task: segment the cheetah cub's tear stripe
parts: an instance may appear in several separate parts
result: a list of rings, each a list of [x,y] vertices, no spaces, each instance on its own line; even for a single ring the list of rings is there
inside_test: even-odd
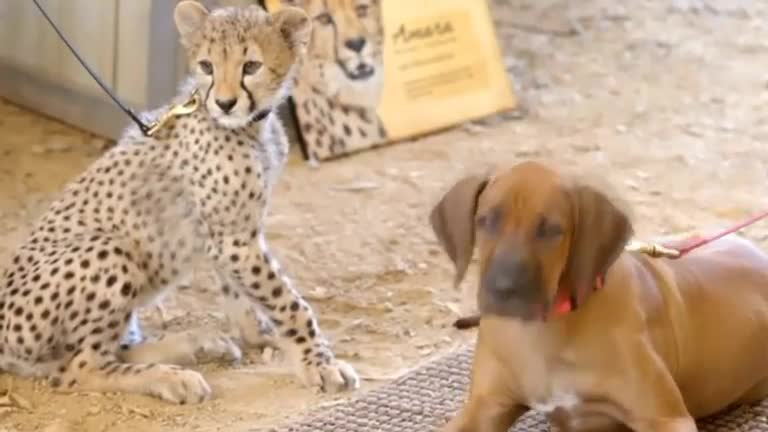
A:
[[[195,330],[148,339],[141,334],[136,312],[182,281],[199,259],[208,261],[223,281],[221,295],[245,342],[258,342],[260,329],[268,326],[306,384],[334,392],[357,387],[360,383],[352,367],[336,359],[309,304],[301,297],[269,249],[264,235],[264,218],[270,194],[286,160],[288,145],[283,128],[273,110],[289,93],[294,65],[306,49],[312,23],[301,9],[289,8],[270,14],[258,6],[219,9],[211,13],[194,0],[177,3],[174,18],[193,71],[172,103],[185,101],[195,89],[202,95],[201,108],[187,116],[176,118],[152,138],[145,138],[135,126],[127,129],[117,144],[65,188],[37,223],[28,238],[15,250],[10,264],[0,277],[0,369],[11,373],[48,378],[50,385],[62,391],[127,392],[154,396],[175,403],[197,403],[210,398],[211,389],[201,374],[185,367],[211,357],[238,360],[241,350],[228,337],[211,331]],[[167,106],[144,116],[149,119],[166,110]]]

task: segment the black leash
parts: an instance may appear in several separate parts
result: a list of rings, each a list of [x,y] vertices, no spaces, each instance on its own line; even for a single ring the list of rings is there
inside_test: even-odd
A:
[[[33,1],[42,14],[50,24],[61,39],[80,63],[97,83],[119,107],[124,112],[134,121],[145,136],[151,136],[150,131],[151,127],[144,123],[131,109],[127,108],[88,65],[64,36],[59,29],[48,15],[42,6],[38,2],[38,0],[33,0]]]

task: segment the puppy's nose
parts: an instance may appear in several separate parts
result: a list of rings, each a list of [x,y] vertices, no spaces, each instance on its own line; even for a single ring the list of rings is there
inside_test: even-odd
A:
[[[514,256],[501,256],[494,260],[484,279],[484,285],[496,295],[504,298],[517,297],[525,294],[530,287],[532,280],[532,272],[528,263],[524,260]]]
[[[366,45],[366,39],[363,37],[356,37],[358,38],[353,38],[345,40],[345,46],[349,49],[359,54]]]
[[[230,99],[224,100],[216,99],[216,104],[223,112],[228,114],[236,104],[237,100],[233,98],[234,99]]]

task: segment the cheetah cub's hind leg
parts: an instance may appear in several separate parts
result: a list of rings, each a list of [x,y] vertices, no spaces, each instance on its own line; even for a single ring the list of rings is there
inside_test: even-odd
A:
[[[129,319],[126,331],[121,344],[119,357],[121,361],[128,363],[165,363],[188,366],[200,364],[209,361],[221,360],[233,362],[239,362],[241,358],[241,351],[231,338],[222,333],[206,329],[198,329],[163,335],[152,338],[145,338],[139,324],[138,314],[134,311]]]
[[[51,386],[61,391],[126,392],[152,395],[174,403],[201,402],[209,398],[211,389],[199,373],[168,364],[129,364],[120,358],[120,345],[131,327],[137,327],[134,318],[135,300],[140,292],[148,289],[146,276],[128,252],[112,253],[108,251],[127,251],[123,244],[108,237],[92,236],[75,247],[48,251],[59,257],[59,262],[72,263],[72,268],[62,268],[64,277],[79,281],[77,263],[85,260],[91,263],[89,267],[90,277],[80,290],[68,290],[63,295],[71,297],[65,305],[64,311],[72,318],[77,307],[77,319],[65,321],[63,345],[67,351],[72,353],[58,370],[49,379]],[[132,350],[128,349],[122,356],[130,355]]]
[[[241,359],[241,351],[231,339],[222,333],[205,329],[199,329],[158,336],[157,338],[147,340],[135,345],[121,347],[119,358],[124,362],[136,364],[147,363],[164,363],[187,366],[200,364],[208,361],[221,360],[236,362]]]
[[[126,363],[165,363],[188,366],[219,360],[237,363],[241,360],[242,356],[241,350],[229,336],[222,332],[203,328],[168,334],[161,334],[155,337],[145,337],[139,323],[138,313],[134,311],[131,315],[120,348],[119,358]],[[161,326],[165,329],[165,322],[161,322]]]

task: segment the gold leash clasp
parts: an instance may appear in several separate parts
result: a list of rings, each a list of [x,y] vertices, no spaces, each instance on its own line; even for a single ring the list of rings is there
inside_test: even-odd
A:
[[[631,240],[625,248],[626,251],[631,252],[639,252],[654,258],[670,258],[675,259],[680,257],[680,251],[662,246],[657,244],[649,243],[633,240]]]
[[[147,136],[151,137],[167,123],[170,119],[190,114],[197,110],[200,104],[197,90],[195,90],[187,101],[182,104],[175,104],[168,109],[160,118],[160,119],[150,124],[146,132]]]

